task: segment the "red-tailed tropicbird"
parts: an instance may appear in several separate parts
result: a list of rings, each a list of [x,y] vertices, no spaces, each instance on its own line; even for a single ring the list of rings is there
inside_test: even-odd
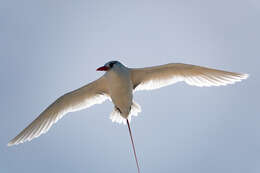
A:
[[[243,74],[219,70],[193,65],[178,63],[172,63],[158,66],[143,68],[129,68],[117,61],[110,61],[103,66],[97,69],[97,71],[107,71],[104,75],[98,79],[80,88],[66,94],[59,98],[46,109],[29,125],[13,139],[8,144],[8,146],[16,145],[40,136],[48,131],[52,125],[62,118],[65,114],[87,108],[95,104],[99,104],[103,102],[107,99],[111,99],[114,104],[114,109],[110,115],[110,119],[114,122],[127,124],[128,126],[138,171],[140,172],[130,127],[129,123],[132,115],[136,116],[141,111],[141,107],[137,103],[133,101],[133,92],[139,90],[150,90],[160,88],[178,82],[183,81],[190,85],[202,87],[217,86],[232,84],[248,77],[248,74]]]

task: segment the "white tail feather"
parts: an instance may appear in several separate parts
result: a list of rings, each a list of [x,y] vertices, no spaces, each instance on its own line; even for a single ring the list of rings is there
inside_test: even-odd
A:
[[[110,120],[111,118],[112,122],[116,122],[120,124],[122,123],[126,125],[127,121],[126,120],[123,116],[121,116],[120,112],[115,108],[110,115]],[[141,108],[139,104],[133,101],[133,103],[131,107],[131,110],[128,117],[129,122],[131,122],[131,118],[133,114],[133,116],[138,116],[138,113],[141,112]]]

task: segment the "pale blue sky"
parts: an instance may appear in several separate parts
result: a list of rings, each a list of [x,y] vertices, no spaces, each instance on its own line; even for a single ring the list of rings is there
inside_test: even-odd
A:
[[[258,0],[250,0],[190,1],[186,0],[160,1],[66,1],[2,0],[0,6],[0,65],[1,83],[0,87],[1,103],[0,130],[0,172],[7,173],[18,172],[61,173],[101,173],[105,172],[122,173],[134,173],[136,169],[127,127],[123,125],[113,124],[108,117],[114,106],[109,102],[78,112],[68,114],[50,129],[48,133],[30,142],[8,148],[6,144],[35,118],[51,103],[58,97],[87,83],[94,80],[103,74],[94,70],[110,60],[118,60],[130,67],[140,67],[163,64],[171,62],[180,62],[194,64],[238,72],[248,73],[251,75],[249,79],[237,84],[224,87],[198,88],[181,83],[150,92],[136,92],[134,98],[142,107],[142,113],[132,121],[132,128],[142,173],[174,172],[183,173],[256,173],[260,172],[260,133],[259,100],[260,30],[260,4]]]

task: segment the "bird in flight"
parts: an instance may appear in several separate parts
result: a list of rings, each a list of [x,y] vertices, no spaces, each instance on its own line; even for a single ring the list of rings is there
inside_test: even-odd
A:
[[[163,65],[143,68],[129,68],[118,61],[110,61],[103,66],[97,69],[97,71],[104,71],[106,72],[102,77],[78,89],[63,95],[48,107],[30,124],[14,138],[8,143],[8,146],[16,145],[40,136],[48,131],[53,124],[54,124],[66,114],[72,112],[87,108],[95,104],[99,104],[108,99],[113,101],[114,108],[110,116],[112,122],[127,124],[133,149],[138,172],[140,171],[130,126],[130,123],[132,116],[137,116],[140,111],[141,113],[141,107],[133,99],[133,92],[141,90],[151,90],[160,88],[172,84],[183,81],[189,85],[201,87],[218,86],[232,84],[248,77],[249,75],[219,70],[199,66],[180,63],[171,63]]]

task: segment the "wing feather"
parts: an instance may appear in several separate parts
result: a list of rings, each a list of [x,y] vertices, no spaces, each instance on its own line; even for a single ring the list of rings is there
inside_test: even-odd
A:
[[[183,81],[190,85],[202,87],[219,86],[230,84],[240,81],[247,78],[249,74],[243,74],[213,69],[194,65],[177,63],[173,63],[164,65],[145,68],[134,68],[130,69],[131,71],[131,79],[135,90],[150,90],[159,88],[182,81]]]
[[[71,92],[64,95],[59,98],[53,103],[45,110],[30,124],[21,132],[13,139],[8,143],[8,146],[16,145],[23,142],[28,141],[40,136],[42,134],[46,133],[51,127],[54,124],[66,114],[72,112],[87,108],[95,104],[99,104],[103,102],[110,97],[108,95],[108,91],[106,88],[106,80],[103,76],[101,78],[83,87]]]

